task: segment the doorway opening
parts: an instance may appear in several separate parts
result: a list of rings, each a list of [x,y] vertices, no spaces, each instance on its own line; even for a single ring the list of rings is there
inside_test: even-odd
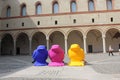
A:
[[[93,46],[92,45],[88,45],[88,53],[92,53],[93,51]]]
[[[16,55],[20,55],[20,47],[17,47],[16,51]]]

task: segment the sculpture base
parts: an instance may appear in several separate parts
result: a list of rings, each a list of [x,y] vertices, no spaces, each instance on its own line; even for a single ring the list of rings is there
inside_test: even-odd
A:
[[[64,66],[64,63],[62,62],[51,62],[47,65],[50,66]]]
[[[35,63],[34,61],[34,66],[47,66],[49,64],[47,62],[41,63],[36,61]]]
[[[78,62],[72,61],[67,65],[72,66],[84,66],[84,61]]]

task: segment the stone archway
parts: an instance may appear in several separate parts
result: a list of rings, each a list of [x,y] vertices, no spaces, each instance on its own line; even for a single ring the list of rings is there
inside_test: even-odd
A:
[[[79,44],[82,49],[84,47],[83,42],[83,36],[81,32],[76,30],[74,30],[70,32],[68,36],[68,40],[67,38],[68,42],[68,46],[69,48],[71,44]]]
[[[27,35],[28,34],[22,33],[21,33],[17,36],[16,43],[16,55],[29,55],[29,39]]]
[[[51,34],[49,37],[49,48],[54,44],[59,44],[65,51],[65,43],[64,39],[65,41],[64,36],[60,31],[55,31],[52,33]]]
[[[103,44],[101,43],[103,43],[102,39],[102,35],[100,31],[98,30],[90,30],[87,34],[87,40],[86,38],[87,46],[87,52],[90,53],[96,53],[103,52]]]
[[[41,32],[37,32],[33,35],[32,40],[32,52],[36,49],[38,45],[46,45],[46,36]]]
[[[113,29],[109,29],[106,33],[106,46],[107,52],[110,44],[111,46],[114,50],[116,52],[117,52],[120,46],[120,37],[114,36],[118,33],[116,32],[119,32],[119,30],[112,28]]]
[[[13,51],[14,43],[12,36],[9,34],[5,34],[1,41],[1,55],[13,55]]]

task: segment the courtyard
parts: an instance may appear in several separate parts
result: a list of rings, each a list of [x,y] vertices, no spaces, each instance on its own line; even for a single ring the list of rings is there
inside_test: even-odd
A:
[[[45,66],[37,67],[33,66],[32,61],[32,60],[31,56],[23,56],[25,55],[17,56],[0,56],[0,80],[120,80],[120,53],[116,52],[115,54],[114,52],[114,56],[108,56],[108,53],[98,53],[86,54],[86,58],[87,64],[83,67],[72,67],[67,65],[67,64],[69,61],[67,55],[65,56],[64,61],[66,64],[65,66],[61,67],[53,67]],[[47,63],[48,62],[50,61],[48,57]]]

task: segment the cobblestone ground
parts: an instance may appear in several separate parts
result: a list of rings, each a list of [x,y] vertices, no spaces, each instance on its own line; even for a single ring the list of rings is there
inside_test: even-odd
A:
[[[96,71],[97,73],[106,74],[111,74],[115,76],[113,77],[120,78],[120,55],[118,53],[114,53],[114,56],[108,56],[107,52],[106,54],[100,53],[99,54],[95,53],[96,54],[86,54],[86,60],[87,62],[86,66],[90,67]],[[32,61],[31,56],[0,56],[0,77],[2,77],[10,74],[21,70],[26,69],[33,66]],[[68,69],[69,71],[71,70],[75,71],[74,70],[78,68],[65,67],[61,68],[53,68],[55,69],[47,67],[42,67],[42,70],[38,72],[38,75],[40,75],[44,77],[47,76],[53,77],[54,75],[54,77],[61,74],[62,71],[64,71],[64,69]],[[23,79],[20,77],[10,77],[9,79],[5,78],[4,80],[35,80],[39,80],[37,77],[33,79],[31,75],[31,78],[23,78]],[[56,78],[58,79],[54,78],[55,79],[51,78],[41,78],[40,80],[75,80],[79,80],[80,79],[77,79],[72,79],[68,77],[69,78]],[[69,61],[68,57],[66,56],[64,60],[65,63],[68,63]],[[49,62],[50,60],[48,59],[47,61]],[[86,80],[85,79],[81,79],[80,80],[82,80]],[[4,79],[0,79],[1,80],[2,80]],[[116,80],[118,80],[117,78]]]
[[[0,79],[1,80],[86,80],[84,79],[75,79],[67,78],[69,79],[56,78],[40,78],[42,79],[36,78],[25,78],[17,77],[13,77],[15,78],[11,78],[7,79],[8,78],[4,79]]]
[[[31,61],[31,56],[0,56],[0,77],[4,75],[9,74],[16,71],[21,70],[21,69],[26,68],[32,65],[33,64],[29,62]]]
[[[87,57],[86,57],[88,62],[90,63],[88,64],[92,64],[90,66],[96,71],[99,73],[106,74],[120,74],[120,55],[118,53],[114,53],[114,56],[108,56],[108,54],[99,54],[91,55],[87,55]]]

